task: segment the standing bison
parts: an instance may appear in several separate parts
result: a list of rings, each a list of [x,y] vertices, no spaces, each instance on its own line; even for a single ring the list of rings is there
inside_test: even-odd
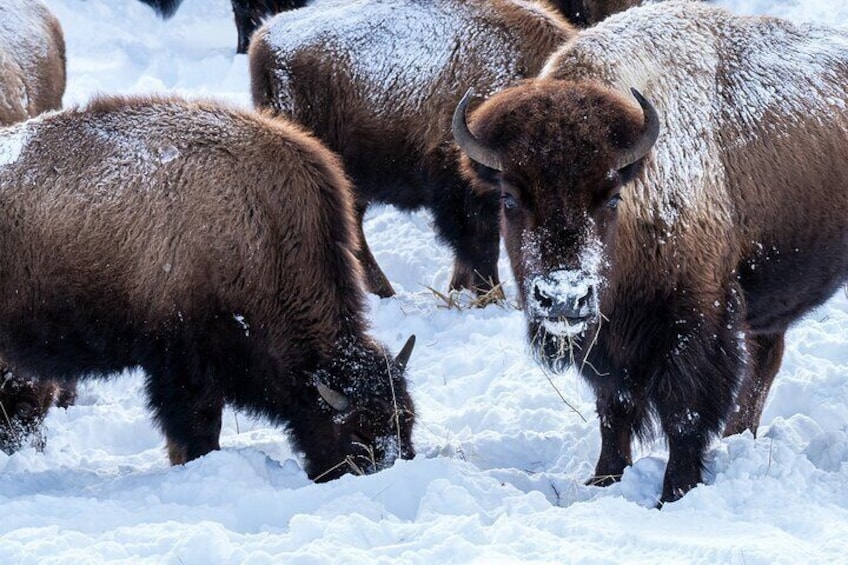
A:
[[[848,277],[848,161],[848,94],[848,41],[843,33],[818,25],[798,25],[767,17],[741,17],[705,4],[676,1],[629,10],[583,32],[554,55],[538,78],[495,95],[473,112],[470,128],[463,119],[468,99],[458,106],[453,130],[468,158],[463,169],[478,191],[501,198],[504,237],[525,310],[533,349],[541,362],[556,371],[575,365],[595,390],[603,445],[592,482],[603,485],[618,480],[631,459],[631,441],[648,434],[655,417],[668,440],[669,454],[661,501],[674,501],[702,480],[703,457],[710,440],[726,426],[726,434],[757,427],[765,397],[779,366],[786,327],[831,296]]]
[[[414,454],[410,439],[414,413],[403,375],[412,341],[395,360],[366,333],[361,275],[355,257],[357,247],[349,185],[335,156],[298,128],[278,119],[178,99],[102,98],[82,107],[0,130],[0,353],[22,376],[60,379],[111,374],[136,365],[145,372],[150,407],[167,440],[171,463],[183,463],[217,449],[223,407],[226,402],[286,426],[296,447],[304,452],[307,475],[322,481],[352,470],[369,472]]]
[[[289,117],[305,125],[341,156],[354,181],[358,230],[363,243],[360,253],[370,291],[386,297],[395,292],[368,248],[362,232],[362,217],[371,202],[388,203],[407,211],[425,206],[433,212],[436,232],[454,250],[455,258],[451,287],[487,291],[498,284],[497,262],[499,253],[498,200],[493,194],[474,194],[459,174],[458,151],[449,134],[452,111],[468,84],[487,95],[540,71],[548,55],[573,35],[573,27],[544,4],[517,0],[395,0],[361,0],[344,4],[312,6],[278,15],[256,33],[249,52],[252,94],[255,105]]]

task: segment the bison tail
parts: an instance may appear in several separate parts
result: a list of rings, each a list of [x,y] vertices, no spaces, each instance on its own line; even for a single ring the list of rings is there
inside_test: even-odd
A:
[[[183,0],[141,0],[141,1],[154,9],[159,16],[165,19],[172,17],[179,7]]]

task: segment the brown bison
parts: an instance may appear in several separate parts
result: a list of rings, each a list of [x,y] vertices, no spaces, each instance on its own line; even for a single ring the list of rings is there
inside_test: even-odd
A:
[[[487,94],[539,72],[547,56],[573,35],[573,27],[544,4],[517,0],[435,0],[431,2],[363,0],[356,3],[314,6],[280,14],[257,31],[249,52],[252,94],[255,105],[289,117],[305,125],[341,156],[354,181],[358,232],[363,243],[360,252],[370,290],[383,297],[395,292],[368,248],[362,232],[362,217],[371,202],[388,203],[408,211],[424,206],[433,212],[436,234],[454,250],[455,258],[451,287],[486,291],[499,283],[497,264],[499,251],[498,202],[494,195],[473,193],[459,174],[458,151],[449,134],[452,111],[468,84]]]
[[[477,190],[501,198],[503,231],[536,357],[555,371],[574,365],[594,387],[603,445],[592,482],[606,485],[618,479],[631,460],[631,440],[648,435],[655,418],[668,440],[669,454],[661,501],[674,501],[701,481],[705,450],[716,433],[756,429],[767,392],[780,364],[785,330],[791,323],[828,299],[848,276],[848,169],[840,165],[848,159],[848,94],[848,44],[843,33],[816,24],[797,25],[774,18],[737,16],[706,4],[676,1],[629,10],[585,31],[555,54],[538,78],[499,93],[475,110],[469,127],[463,118],[467,99],[458,106],[454,127],[458,143],[468,155],[463,168]]]
[[[149,405],[166,438],[171,463],[179,464],[218,449],[222,407],[228,403],[286,426],[295,447],[304,453],[306,473],[317,481],[332,478],[350,470],[371,472],[414,453],[410,437],[415,412],[403,377],[413,340],[394,358],[367,334],[350,188],[337,158],[301,129],[279,119],[176,98],[101,98],[81,108],[45,116],[0,131],[0,353],[24,378],[69,378],[110,375],[124,368],[138,366],[145,372]]]
[[[66,82],[65,51],[64,37],[59,22],[43,3],[37,0],[6,0],[0,4],[0,126],[7,125],[27,119],[45,111],[61,108]]]

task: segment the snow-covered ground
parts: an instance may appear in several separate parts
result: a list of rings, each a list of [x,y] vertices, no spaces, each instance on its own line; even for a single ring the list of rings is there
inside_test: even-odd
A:
[[[377,474],[316,485],[307,480],[281,431],[230,410],[225,415],[221,450],[181,467],[169,467],[160,435],[147,416],[138,373],[82,386],[78,405],[48,416],[48,444],[43,454],[28,448],[11,456],[0,453],[0,563],[100,563],[109,561],[171,563],[562,563],[844,563],[848,556],[848,296],[842,291],[790,331],[784,361],[765,410],[758,440],[746,435],[716,441],[709,454],[707,483],[659,511],[655,509],[667,453],[661,441],[642,446],[620,484],[605,489],[584,486],[600,447],[591,391],[573,374],[548,378],[528,357],[522,315],[514,307],[450,310],[426,287],[446,288],[451,264],[448,250],[434,241],[427,214],[403,215],[389,207],[372,210],[366,225],[370,246],[400,294],[392,299],[370,299],[374,333],[396,352],[410,333],[419,339],[408,371],[419,423],[414,437],[419,456]],[[236,36],[228,0],[186,0],[174,19],[162,23],[138,0],[47,0],[64,26],[68,45],[69,81],[65,104],[81,103],[97,92],[142,92],[173,90],[249,104],[246,56],[234,56]],[[725,0],[733,9],[836,23],[848,21],[848,0]],[[512,280],[503,260],[502,278]]]

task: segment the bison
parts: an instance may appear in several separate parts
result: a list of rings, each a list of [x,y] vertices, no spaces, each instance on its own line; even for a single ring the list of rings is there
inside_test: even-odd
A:
[[[231,0],[238,37],[237,44],[237,53],[242,54],[247,53],[248,46],[252,35],[265,19],[272,15],[286,10],[290,10],[302,7],[308,4],[311,0]],[[163,18],[171,18],[184,0],[140,0],[151,7]]]
[[[660,502],[674,501],[701,481],[705,450],[714,435],[756,429],[769,387],[779,367],[787,326],[832,296],[848,275],[848,170],[840,165],[848,159],[848,94],[848,45],[843,32],[812,24],[799,25],[769,17],[741,17],[707,4],[675,1],[628,10],[582,33],[554,54],[538,77],[489,98],[464,121],[468,98],[457,106],[453,132],[467,155],[462,169],[478,191],[500,197],[503,232],[536,358],[554,371],[573,365],[588,381],[596,394],[602,444],[592,483],[605,485],[618,480],[631,461],[631,439],[648,435],[656,418],[668,441],[669,455]]]
[[[370,290],[383,298],[395,292],[368,248],[362,232],[362,217],[371,202],[388,203],[407,211],[426,206],[433,214],[437,235],[453,249],[456,258],[450,287],[487,291],[499,283],[497,264],[499,251],[498,202],[494,194],[474,194],[459,174],[458,151],[450,136],[450,114],[468,84],[487,94],[540,71],[548,55],[573,35],[573,27],[546,5],[518,0],[436,0],[432,2],[363,0],[355,3],[308,7],[280,14],[257,31],[249,51],[252,96],[255,106],[269,109],[300,122],[341,155],[356,190],[357,227],[363,243],[360,252]]]
[[[102,97],[82,107],[49,114],[0,131],[0,354],[25,378],[67,379],[110,375],[129,366],[144,370],[149,407],[166,438],[171,463],[180,464],[219,448],[222,408],[227,403],[286,426],[295,447],[304,453],[306,474],[323,481],[351,470],[369,473],[415,453],[410,439],[415,411],[403,376],[413,343],[411,339],[396,358],[368,335],[350,187],[337,158],[303,130],[280,119],[203,102],[169,97]]]
[[[0,126],[12,124],[47,111],[61,108],[66,82],[66,69],[64,36],[59,22],[43,3],[37,0],[5,0],[0,6]]]

